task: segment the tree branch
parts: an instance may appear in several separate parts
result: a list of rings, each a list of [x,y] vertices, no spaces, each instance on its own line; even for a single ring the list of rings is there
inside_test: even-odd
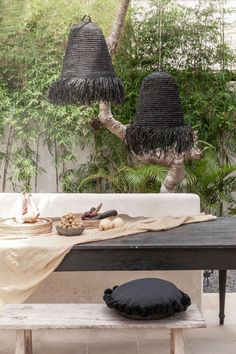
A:
[[[98,118],[101,124],[108,130],[113,134],[123,141],[125,140],[126,130],[126,126],[119,122],[120,121],[115,120],[111,112],[111,108],[109,103],[107,103],[101,102],[100,105],[99,109],[99,113]]]
[[[107,39],[107,42],[110,54],[113,55],[116,50],[122,31],[124,25],[125,19],[131,0],[122,0],[113,26],[111,33]]]
[[[123,141],[124,141],[126,132],[126,128],[123,124],[116,120],[114,118],[112,114],[110,104],[106,102],[101,102],[99,108],[99,113],[98,118],[101,124],[113,134],[115,135]],[[122,31],[125,21],[125,19],[131,0],[122,0],[111,32],[110,36],[106,39],[108,46],[110,54],[113,55],[117,47]]]

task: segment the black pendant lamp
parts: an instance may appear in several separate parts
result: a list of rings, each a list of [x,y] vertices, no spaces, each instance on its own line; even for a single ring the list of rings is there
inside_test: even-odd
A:
[[[194,144],[194,133],[191,126],[185,124],[177,85],[175,79],[167,73],[163,72],[155,72],[148,76],[144,79],[141,86],[138,104],[134,123],[128,126],[126,133],[126,141],[128,146],[131,151],[138,155],[149,154],[155,154],[162,151],[165,153],[172,152],[180,154],[191,150]]]
[[[112,62],[104,36],[100,28],[91,21],[90,17],[85,16],[79,24],[73,26],[70,31],[62,69],[61,78],[52,84],[49,91],[49,99],[50,103],[58,105],[78,104],[87,105],[95,102],[104,101],[118,104],[122,102],[124,97],[124,91],[122,81],[116,75],[113,67]]]

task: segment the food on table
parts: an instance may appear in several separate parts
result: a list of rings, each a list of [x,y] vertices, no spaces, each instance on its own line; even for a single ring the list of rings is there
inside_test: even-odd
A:
[[[111,220],[109,219],[102,219],[99,224],[99,230],[101,231],[105,231],[113,228],[113,224]]]
[[[99,226],[99,230],[101,231],[105,231],[114,228],[119,228],[123,226],[124,224],[124,223],[123,219],[118,217],[113,220],[107,219],[109,218],[103,219],[101,220]]]
[[[85,212],[82,216],[82,220],[100,220],[109,217],[116,216],[118,214],[116,210],[109,210],[102,213],[98,213],[102,205],[101,203],[97,208],[94,207],[90,209],[90,211]]]
[[[99,220],[109,217],[112,217],[117,215],[118,214],[116,210],[109,210],[107,211],[102,213],[97,216],[96,219]]]
[[[114,228],[119,228],[123,226],[124,226],[124,222],[122,218],[118,217],[116,218],[112,221],[112,223]]]
[[[102,203],[101,203],[96,207],[92,207],[90,210],[90,211],[85,212],[82,216],[82,218],[83,220],[88,219],[90,219],[98,216],[98,213],[102,206]]]
[[[82,216],[82,220],[100,220],[108,217],[115,216],[118,214],[116,210],[109,210],[99,214],[99,212],[102,206],[102,203],[100,203],[97,207],[93,207],[89,210],[91,211],[86,211]]]
[[[60,222],[58,226],[64,229],[74,229],[84,227],[84,224],[77,218],[71,213],[70,213],[68,214],[67,214],[62,217]]]

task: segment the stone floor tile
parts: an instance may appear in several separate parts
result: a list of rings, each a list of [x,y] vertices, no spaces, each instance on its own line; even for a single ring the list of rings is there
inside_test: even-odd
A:
[[[117,330],[112,329],[108,330],[90,330],[88,349],[88,354],[128,354],[126,353],[133,354],[138,354],[138,348],[136,331],[131,329],[132,330]]]
[[[48,342],[41,343],[37,342],[36,345],[33,346],[34,354],[87,354],[87,345],[79,343],[78,342],[75,346],[75,343],[69,343],[65,341],[63,345],[61,345],[58,343],[46,343]]]
[[[87,354],[87,350],[89,337],[89,330],[50,330],[46,331],[37,331],[33,332],[34,354]]]
[[[231,334],[228,330],[228,326],[218,326],[220,325],[208,326],[207,324],[207,328],[197,329],[185,329],[185,336],[188,341],[201,339],[202,340],[207,340],[211,341],[220,338],[221,338],[229,340],[233,339]]]
[[[218,316],[219,308],[218,302],[219,296],[218,294],[208,293],[209,294],[204,294],[202,298],[202,311],[208,325],[213,324],[218,324],[219,320]],[[236,293],[227,293],[226,295],[225,310],[225,324],[228,325],[236,325],[236,311],[235,307],[236,301]]]
[[[0,354],[10,354],[14,353],[15,342],[16,336],[14,332],[12,331],[1,331],[0,329]]]
[[[89,343],[88,348],[88,352],[85,354],[134,354],[138,354],[137,342],[136,340],[132,341],[127,341],[123,342],[119,340],[115,341],[114,338],[111,340],[108,338],[102,342],[98,342],[94,340],[94,341]]]
[[[236,352],[236,344],[231,341],[226,341],[221,339],[219,340],[203,340],[205,341],[200,340],[188,342],[188,345],[191,350],[191,354],[235,354]]]
[[[95,343],[102,343],[107,340],[114,343],[119,341],[126,342],[132,342],[136,340],[137,334],[137,330],[135,329],[128,329],[130,330],[124,329],[104,329],[106,330],[100,329],[92,329],[94,330],[90,330],[89,337],[89,343],[95,341],[97,342]]]
[[[149,329],[138,329],[137,328],[136,333],[139,341],[145,340],[143,341],[150,340],[157,340],[165,338],[167,338],[169,334],[170,336],[170,330],[166,330],[156,329],[151,328]]]
[[[166,335],[166,338],[155,340],[154,339],[144,340],[138,341],[138,354],[165,354],[169,353],[170,349],[170,340]]]

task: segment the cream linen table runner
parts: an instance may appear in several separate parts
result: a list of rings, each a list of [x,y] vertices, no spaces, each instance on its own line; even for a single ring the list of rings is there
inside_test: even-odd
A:
[[[23,302],[39,287],[40,283],[54,271],[62,261],[65,256],[74,245],[117,238],[147,231],[158,231],[170,229],[177,227],[183,224],[215,220],[216,216],[200,214],[195,216],[177,217],[170,216],[155,218],[157,219],[149,218],[128,218],[122,228],[112,229],[107,231],[91,230],[85,230],[83,234],[79,236],[68,237],[57,235],[54,231],[52,234],[36,236],[16,235],[0,235],[0,307],[6,304]]]

